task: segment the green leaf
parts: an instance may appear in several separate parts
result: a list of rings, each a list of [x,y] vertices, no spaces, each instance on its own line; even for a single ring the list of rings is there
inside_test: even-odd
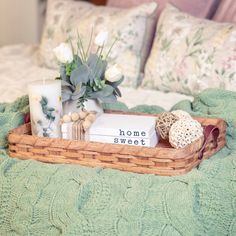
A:
[[[70,78],[71,83],[76,87],[77,85],[81,83],[85,83],[85,84],[89,81],[89,77],[90,73],[89,69],[87,65],[82,65],[80,66],[74,70],[72,72]]]
[[[111,82],[107,81],[107,84],[111,85],[113,88],[118,87],[124,80],[124,76],[122,76],[122,77],[119,81],[113,82]]]
[[[63,102],[67,101],[71,99],[72,93],[71,89],[68,87],[62,87],[62,102]]]
[[[68,82],[62,80],[61,83],[62,87],[68,87],[72,89],[74,89],[74,86],[72,85]]]
[[[117,101],[117,99],[115,95],[113,94],[109,95],[111,96],[102,97],[97,99],[104,103],[113,103]]]
[[[55,109],[53,108],[48,108],[48,111],[51,112],[55,111]]]
[[[69,82],[69,78],[66,73],[66,68],[64,64],[60,66],[60,77],[62,81],[64,81]]]
[[[88,67],[89,67],[91,71],[94,76],[95,77],[100,79],[104,77],[105,71],[107,66],[107,62],[103,60],[95,54],[91,54],[89,57],[88,62]]]
[[[109,85],[105,85],[105,86],[101,92],[104,97],[111,95],[113,93],[114,89],[113,87]]]
[[[86,91],[86,87],[84,86],[77,86],[76,90],[74,91],[71,97],[72,100],[77,100],[83,96],[84,96],[84,95]]]
[[[74,62],[77,67],[81,66],[83,64],[81,58],[77,55],[75,55],[74,58]]]
[[[112,86],[108,85],[106,85],[103,90],[89,94],[89,97],[95,99],[100,98],[101,100],[101,98],[109,96],[113,94],[114,90],[114,88]]]
[[[43,95],[40,102],[41,106],[46,106],[48,103],[48,99],[44,96]]]
[[[116,87],[114,90],[115,95],[121,97],[122,95],[119,89]]]
[[[94,83],[92,85],[94,91],[101,90],[105,87],[105,83],[104,80],[101,80],[97,78],[94,80]]]

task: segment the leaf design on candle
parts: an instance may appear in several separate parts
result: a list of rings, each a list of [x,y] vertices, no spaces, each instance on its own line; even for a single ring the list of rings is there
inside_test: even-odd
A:
[[[51,124],[55,121],[55,115],[54,117],[53,112],[55,112],[55,109],[54,108],[48,107],[48,99],[44,96],[43,95],[40,101],[41,106],[43,114],[45,115],[45,117],[49,122],[49,123],[48,127],[43,127],[43,136],[46,137],[50,137]],[[43,123],[39,121],[38,124]]]

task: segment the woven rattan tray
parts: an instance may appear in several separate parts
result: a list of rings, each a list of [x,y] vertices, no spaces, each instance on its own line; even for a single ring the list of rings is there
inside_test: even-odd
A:
[[[183,149],[173,149],[168,142],[162,141],[155,148],[139,147],[125,145],[109,144],[93,142],[64,140],[60,139],[40,138],[31,135],[31,130],[30,123],[21,126],[11,131],[8,136],[9,144],[9,155],[14,158],[25,159],[32,159],[48,163],[78,164],[91,167],[99,167],[110,168],[138,173],[155,174],[169,176],[184,174],[188,172],[193,168],[199,165],[202,160],[208,158],[221,149],[226,144],[226,124],[222,119],[208,118],[195,118],[205,127],[215,127],[218,132],[214,139],[211,133],[206,137],[198,140]]]

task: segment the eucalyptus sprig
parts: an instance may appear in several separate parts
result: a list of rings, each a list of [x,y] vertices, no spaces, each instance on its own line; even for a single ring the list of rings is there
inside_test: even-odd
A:
[[[92,53],[91,50],[93,35],[93,31],[92,31],[87,49],[85,51],[81,35],[77,32],[76,50],[73,46],[71,38],[69,41],[71,43],[63,43],[53,50],[60,64],[60,78],[62,82],[62,98],[63,102],[73,100],[77,101],[78,106],[83,108],[85,102],[89,99],[95,99],[101,102],[108,103],[117,101],[117,96],[121,96],[121,93],[118,87],[122,82],[124,78],[118,67],[116,65],[107,69],[107,60],[112,49],[117,41],[116,38],[105,54],[105,52],[108,39],[108,32],[104,31],[99,33],[95,38],[94,43],[97,48],[96,53]]]

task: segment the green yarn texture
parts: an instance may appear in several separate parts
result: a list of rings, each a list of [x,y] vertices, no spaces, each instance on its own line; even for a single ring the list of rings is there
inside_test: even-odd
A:
[[[226,120],[228,125],[227,132],[227,146],[208,160],[203,161],[199,168],[196,168],[186,175],[174,177],[167,177],[129,173],[107,169],[82,167],[78,165],[53,165],[41,163],[34,161],[22,161],[9,158],[3,148],[0,152],[0,236],[16,235],[55,236],[60,235],[81,236],[111,236],[115,235],[126,236],[136,236],[140,235],[149,236],[217,236],[236,235],[236,93],[220,90],[209,89],[197,96],[193,102],[183,101],[175,105],[172,109],[184,109],[193,115],[215,117],[220,117]],[[12,104],[4,104],[0,106],[1,146],[5,141],[4,132],[11,127],[15,127],[22,122],[22,115],[28,110],[27,99],[25,96]],[[163,110],[157,107],[138,106],[137,111],[147,111],[151,113]],[[129,109],[123,105],[119,104],[120,108]]]

